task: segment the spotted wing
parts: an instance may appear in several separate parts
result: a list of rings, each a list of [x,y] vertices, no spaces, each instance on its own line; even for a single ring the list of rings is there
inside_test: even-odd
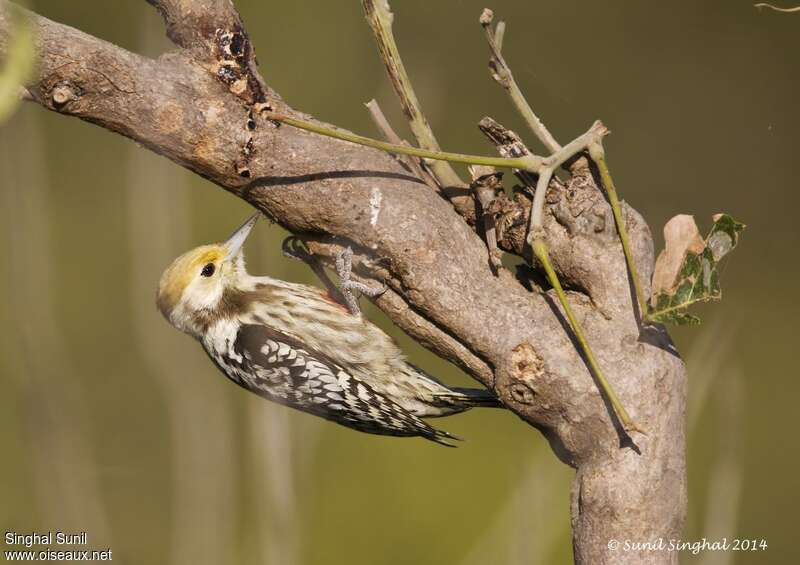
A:
[[[268,399],[324,418],[360,431],[375,434],[401,436],[420,436],[449,446],[444,440],[453,436],[432,427],[385,396],[378,393],[367,383],[353,376],[330,358],[303,345],[293,338],[266,326],[249,324],[240,326],[233,348],[234,352],[241,359],[237,381],[247,389]]]

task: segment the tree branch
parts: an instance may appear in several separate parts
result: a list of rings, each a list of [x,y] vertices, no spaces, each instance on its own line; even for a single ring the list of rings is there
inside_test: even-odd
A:
[[[227,29],[242,28],[242,24],[238,14],[231,0],[145,0],[159,11],[165,21],[168,37],[177,45],[188,50],[197,50],[209,57],[213,54],[213,48],[217,29]]]
[[[501,52],[502,40],[505,30],[504,22],[499,22],[493,31],[491,26],[494,16],[493,11],[487,8],[482,11],[479,21],[484,30],[487,41],[491,51],[490,68],[493,79],[507,91],[518,112],[522,115],[530,129],[547,149],[551,153],[556,153],[561,147],[533,110],[522,93],[512,73]]]
[[[195,62],[199,62],[233,93],[250,104],[256,105],[256,109],[270,108],[268,98],[276,96],[269,91],[257,70],[257,64],[255,52],[232,0],[145,0],[160,12],[166,24],[168,37],[177,45],[185,50]]]
[[[422,148],[431,151],[442,151],[424,114],[397,48],[392,29],[393,15],[386,0],[361,0],[368,21],[373,31],[380,52],[396,93],[414,134]],[[443,186],[467,186],[448,163],[433,163],[432,167],[434,174]]]
[[[252,47],[230,0],[171,1],[153,2],[165,16],[170,35],[182,49],[153,61],[68,27],[31,14],[37,34],[38,74],[26,85],[33,98],[46,109],[82,119],[131,138],[243,198],[294,233],[309,235],[324,243],[351,244],[358,254],[354,264],[358,275],[386,282],[392,290],[374,300],[394,321],[433,352],[451,360],[494,391],[508,408],[544,433],[560,458],[578,469],[573,495],[573,523],[576,560],[581,563],[618,563],[607,547],[609,539],[645,540],[679,535],[685,507],[684,431],[685,372],[665,333],[657,329],[641,337],[635,320],[624,256],[613,228],[609,208],[588,171],[573,175],[564,188],[554,191],[543,219],[554,268],[565,282],[570,302],[610,381],[635,420],[651,433],[623,450],[609,410],[568,333],[551,291],[531,291],[505,269],[493,274],[483,240],[446,201],[384,152],[277,124],[266,117],[270,111],[321,124],[285,105],[257,74]],[[652,270],[652,243],[646,223],[630,209],[623,209],[633,253],[645,281]],[[0,55],[7,51],[9,30],[8,2],[0,0]],[[674,563],[672,555],[626,554],[629,563]]]

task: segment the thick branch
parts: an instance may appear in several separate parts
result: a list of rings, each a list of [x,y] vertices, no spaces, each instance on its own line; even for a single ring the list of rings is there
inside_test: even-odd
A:
[[[147,2],[158,9],[165,21],[168,37],[177,45],[186,49],[204,51],[207,56],[211,55],[210,48],[213,44],[217,29],[227,29],[242,28],[241,21],[237,12],[231,0],[147,0]]]
[[[268,105],[269,91],[257,71],[255,52],[232,0],[145,0],[158,9],[165,21],[169,38],[177,45],[191,53],[192,59],[201,63],[236,95],[251,104]]]

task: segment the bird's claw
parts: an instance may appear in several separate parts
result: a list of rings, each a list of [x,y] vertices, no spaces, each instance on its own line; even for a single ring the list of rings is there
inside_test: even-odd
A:
[[[388,286],[384,284],[382,288],[373,288],[363,283],[351,280],[352,270],[352,259],[353,253],[352,248],[348,246],[337,253],[335,263],[337,274],[340,280],[340,290],[342,295],[351,314],[360,316],[361,312],[354,291],[358,292],[369,297],[375,297],[380,295],[388,290]]]
[[[281,246],[283,255],[289,258],[302,261],[308,263],[311,257],[311,255],[305,246],[302,240],[296,236],[292,235],[284,239]]]

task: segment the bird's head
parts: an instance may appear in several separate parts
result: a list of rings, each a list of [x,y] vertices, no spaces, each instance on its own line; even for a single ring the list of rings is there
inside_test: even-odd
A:
[[[223,243],[200,246],[181,255],[165,270],[160,280],[157,295],[157,304],[160,311],[169,322],[180,330],[198,337],[210,320],[225,310],[226,305],[235,300],[240,293],[241,284],[247,276],[242,249],[243,245],[255,224],[260,214],[256,213],[252,216]]]

